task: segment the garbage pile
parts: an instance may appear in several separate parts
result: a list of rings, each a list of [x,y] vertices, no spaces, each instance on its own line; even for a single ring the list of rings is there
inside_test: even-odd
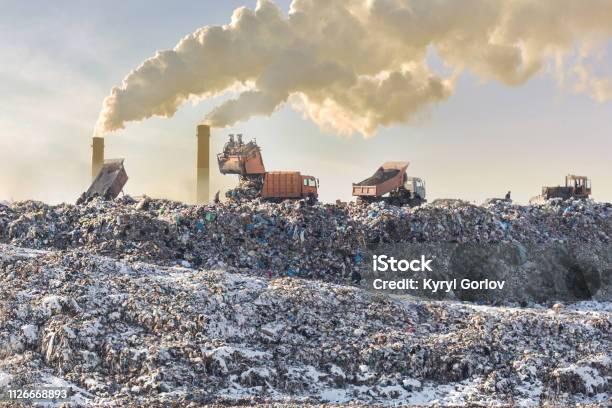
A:
[[[470,243],[502,243],[513,242],[532,243],[565,242],[569,241],[587,243],[600,242],[609,243],[612,238],[612,204],[581,200],[573,201],[551,200],[542,205],[533,205],[523,206],[500,200],[481,206],[474,205],[460,200],[437,200],[432,203],[413,208],[390,206],[383,203],[375,203],[368,206],[348,206],[351,217],[362,222],[369,231],[368,239],[371,243],[376,241],[393,242],[447,242]]]
[[[235,202],[248,201],[254,200],[260,196],[260,193],[263,187],[263,180],[262,176],[254,176],[250,177],[240,177],[238,186],[225,192],[226,198],[231,201]]]
[[[198,206],[193,206],[171,201],[124,196],[114,201],[96,199],[79,206],[65,204],[54,206],[32,201],[19,202],[0,206],[0,242],[35,249],[53,248],[58,249],[83,248],[99,254],[121,259],[146,261],[158,264],[208,268],[227,268],[260,276],[299,276],[334,282],[346,282],[361,260],[360,254],[368,247],[382,243],[472,243],[477,244],[520,243],[543,244],[554,242],[571,242],[581,244],[611,243],[612,233],[612,205],[587,201],[550,201],[543,205],[522,206],[500,201],[484,206],[478,206],[457,200],[441,200],[414,208],[390,206],[380,202],[368,205],[348,204],[318,204],[310,207],[303,201],[287,201],[277,204],[254,200],[242,200]]]
[[[301,279],[268,279],[224,272],[160,266],[139,262],[120,261],[78,250],[48,252],[0,245],[0,378],[4,387],[17,388],[54,384],[71,387],[72,402],[90,406],[196,406],[209,403],[254,405],[274,402],[296,404],[335,403],[509,406],[596,404],[604,406],[611,402],[612,374],[612,310],[609,303],[587,302],[549,307],[503,308],[448,302],[425,302],[412,298],[375,295],[360,289]],[[166,208],[166,215],[175,211],[167,203],[151,202],[150,211]],[[36,217],[52,222],[53,217],[39,207]],[[77,209],[67,206],[59,217],[70,218]]]

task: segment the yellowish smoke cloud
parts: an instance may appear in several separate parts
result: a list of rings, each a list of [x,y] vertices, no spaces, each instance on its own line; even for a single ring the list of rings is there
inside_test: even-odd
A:
[[[114,88],[105,100],[96,127],[96,135],[103,135],[122,128],[127,121],[138,121],[154,116],[170,117],[190,98],[206,98],[236,89],[237,85],[247,86],[236,97],[218,105],[205,118],[214,127],[228,126],[256,115],[270,115],[287,101],[320,126],[342,134],[360,133],[366,136],[374,133],[378,127],[408,122],[425,109],[452,96],[455,77],[464,70],[469,70],[484,80],[496,80],[510,86],[520,85],[542,70],[548,60],[557,61],[571,54],[577,46],[609,39],[612,34],[612,1],[606,0],[294,0],[287,18],[271,0],[259,0],[255,9],[241,8],[234,11],[230,25],[203,27],[181,40],[173,50],[159,52],[126,76],[121,85]],[[603,102],[612,98],[610,79],[595,77],[579,62],[567,69],[576,77],[575,89]],[[431,70],[426,59],[429,47],[433,47],[452,74],[443,78]]]

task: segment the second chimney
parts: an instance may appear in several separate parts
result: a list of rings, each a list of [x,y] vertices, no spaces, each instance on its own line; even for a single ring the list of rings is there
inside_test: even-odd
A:
[[[100,137],[93,137],[92,142],[92,181],[95,179],[102,168],[104,163],[104,138]]]
[[[197,125],[197,173],[196,200],[198,204],[208,203],[209,199],[209,178],[210,174],[209,167],[209,153],[210,131],[210,127],[207,125]]]

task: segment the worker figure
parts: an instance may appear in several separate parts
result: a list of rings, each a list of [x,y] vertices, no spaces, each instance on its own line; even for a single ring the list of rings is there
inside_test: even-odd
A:
[[[510,201],[511,199],[511,191],[508,191],[505,196],[505,200],[506,200]]]

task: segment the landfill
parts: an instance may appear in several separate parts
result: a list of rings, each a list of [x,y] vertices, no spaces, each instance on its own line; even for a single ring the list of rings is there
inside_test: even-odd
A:
[[[612,250],[612,205],[590,201],[551,200],[541,204],[524,206],[498,199],[479,206],[458,200],[439,200],[413,208],[386,205],[346,203],[308,205],[305,201],[270,202],[248,198],[196,206],[145,197],[122,196],[110,202],[97,197],[78,205],[50,205],[33,201],[0,204],[0,387],[63,386],[71,388],[70,406],[103,406],[312,405],[511,406],[605,406],[612,403]],[[435,300],[422,296],[371,292],[354,277],[369,250],[388,245],[429,246],[443,252],[447,246],[468,245],[512,248],[511,260],[519,259],[521,275],[512,280],[517,270],[500,265],[506,279],[516,285],[541,264],[550,264],[550,280],[561,263],[569,265],[566,272],[588,278],[586,296],[567,296],[544,285],[530,290],[519,289],[521,302],[511,296],[489,302],[463,301],[462,295]],[[558,245],[569,245],[575,258],[549,263]],[[544,255],[531,251],[535,248],[554,248]]]
[[[2,296],[0,303],[0,383],[13,389],[35,384],[69,387],[72,406],[204,406],[208,404],[233,404],[247,406],[276,403],[289,405],[320,404],[482,406],[605,406],[611,402],[612,349],[612,306],[608,303],[593,301],[522,308],[489,306],[448,301],[434,302],[406,296],[380,296],[355,287],[288,277],[266,279],[223,271],[160,266],[137,261],[121,261],[80,250],[44,251],[5,245],[0,247]]]
[[[258,198],[263,187],[263,178],[260,176],[254,176],[252,177],[240,177],[239,182],[237,187],[228,190],[225,194],[226,198],[231,201],[236,202],[241,202],[254,200]]]
[[[228,268],[261,276],[296,276],[340,283],[349,281],[361,253],[373,245],[388,243],[529,244],[571,243],[582,245],[610,244],[612,237],[612,204],[589,201],[566,201],[552,200],[542,205],[520,206],[502,200],[479,206],[457,200],[441,200],[413,208],[374,203],[369,205],[349,204],[318,204],[311,206],[302,201],[265,202],[260,199],[240,199],[214,204],[193,206],[171,201],[124,196],[112,202],[96,198],[82,205],[65,204],[54,206],[32,201],[19,202],[0,206],[0,242],[35,249],[53,249],[86,248],[94,253],[122,259],[146,261],[162,265],[183,265],[206,268]]]

